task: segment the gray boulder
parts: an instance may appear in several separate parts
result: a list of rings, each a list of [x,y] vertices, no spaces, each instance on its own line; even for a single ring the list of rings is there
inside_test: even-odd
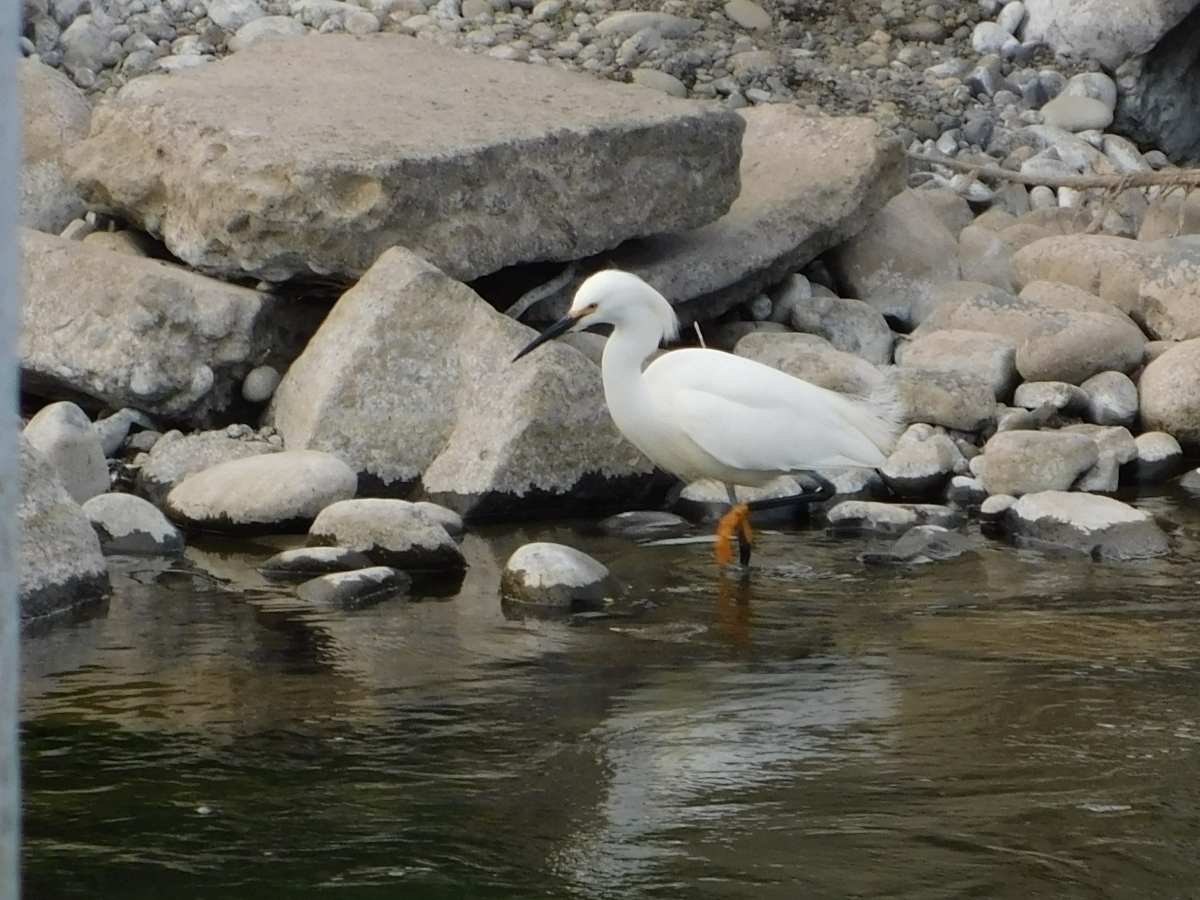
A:
[[[882,314],[874,307],[859,300],[830,297],[813,297],[809,301],[795,305],[792,311],[791,324],[796,331],[818,335],[829,341],[836,349],[859,356],[875,365],[885,365],[891,362],[894,336]]]
[[[1200,337],[1200,236],[1191,236],[1167,241],[1165,252],[1149,265],[1140,286],[1138,316],[1150,336],[1155,339],[1179,341]]]
[[[326,506],[354,497],[357,481],[354,470],[332,454],[309,450],[286,450],[279,453],[230,460],[187,476],[169,492],[165,501],[165,511],[176,522],[201,530],[243,532],[280,532],[304,530]]]
[[[54,466],[21,437],[19,441],[21,481],[21,495],[16,511],[20,530],[19,563],[20,581],[19,596],[20,616],[23,628],[69,619],[103,603],[110,591],[108,568],[96,534],[79,505],[71,499]]]
[[[530,339],[530,329],[497,312],[465,286],[454,281],[405,249],[389,250],[355,288],[345,294],[276,390],[268,414],[290,448],[320,449],[344,459],[359,475],[360,494],[397,496],[409,492],[419,477],[428,498],[465,516],[478,519],[649,500],[663,487],[651,464],[620,436],[607,413],[598,369],[574,349],[556,343],[515,364],[511,358]]]
[[[880,381],[880,372],[870,363],[856,355],[839,350],[824,338],[815,335],[790,333],[755,333],[742,338],[735,347],[736,354],[773,367],[788,374],[828,389],[853,394],[868,395]]]
[[[617,595],[619,587],[605,566],[580,551],[564,545],[547,542],[537,542],[521,546],[506,562],[501,576],[500,591],[506,601],[532,606],[570,611],[577,611],[602,608],[605,598]]]
[[[65,171],[63,155],[67,147],[87,137],[92,109],[84,94],[62,73],[34,59],[23,59],[17,64],[21,97],[21,127],[20,224],[29,228],[56,234],[85,212],[84,202]]]
[[[346,500],[329,505],[315,519],[308,533],[310,546],[336,546],[362,553],[378,565],[385,565],[419,576],[424,580],[431,578],[460,579],[467,565],[461,550],[443,527],[418,510],[409,502],[396,499],[370,498]]]
[[[934,285],[959,278],[958,244],[941,220],[912,190],[897,195],[871,219],[860,233],[837,248],[830,256],[831,267],[838,280],[849,288],[851,295],[869,303],[885,315],[911,327],[920,323]]]
[[[20,352],[24,387],[33,393],[60,394],[65,389],[94,398],[112,407],[131,407],[171,420],[202,424],[229,406],[247,372],[266,360],[285,366],[315,328],[317,312],[250,289],[226,284],[154,259],[139,259],[33,231],[20,230],[21,261],[25,275]]]
[[[976,432],[984,429],[996,420],[997,404],[991,386],[981,378],[964,371],[934,371],[918,368],[900,367],[895,370],[896,382],[906,421],[926,423],[968,432]]]
[[[362,609],[406,594],[412,585],[412,579],[404,572],[385,566],[372,566],[351,571],[337,572],[317,576],[297,586],[296,593],[301,600],[319,606],[344,610]]]
[[[1132,427],[1138,414],[1139,402],[1137,387],[1129,377],[1121,372],[1105,371],[1097,374],[1083,382],[1080,386],[1087,396],[1086,418],[1090,422],[1100,425],[1116,425]]]
[[[1004,399],[1010,397],[1018,380],[1015,363],[1016,343],[1010,338],[992,333],[948,329],[930,332],[896,346],[896,362],[902,367],[954,375],[961,373],[980,379],[989,387],[995,398]]]
[[[1009,274],[1010,252],[996,232],[976,224],[963,229],[959,237],[959,257],[962,280],[991,284],[1002,290],[1012,291],[1012,284]]]
[[[741,190],[727,214],[711,224],[680,235],[668,233],[628,244],[602,257],[603,263],[634,272],[656,288],[675,305],[683,321],[713,318],[749,299],[860,230],[871,216],[904,186],[904,160],[900,145],[870,119],[811,117],[781,103],[742,111],[746,124],[740,172]]]
[[[1086,435],[1051,431],[1009,431],[996,434],[985,444],[983,454],[970,461],[972,474],[979,478],[991,494],[1008,494],[1016,496],[1050,490],[1064,491],[1070,489],[1077,479],[1098,462],[1099,452],[1096,442]]]
[[[1062,381],[1078,385],[1096,373],[1110,370],[1130,373],[1142,364],[1145,352],[1145,336],[1134,324],[1126,319],[1089,312],[1064,311],[1045,316],[1026,336],[1017,347],[1016,366],[1021,376],[1028,381]]]
[[[109,493],[93,497],[82,505],[82,510],[99,536],[102,552],[108,555],[177,555],[184,551],[184,541],[182,535],[154,505],[140,497],[123,493]]]
[[[162,505],[170,491],[186,477],[230,460],[242,459],[280,451],[282,447],[263,440],[233,438],[225,430],[194,433],[187,436],[178,436],[173,439],[165,436],[157,442],[145,458],[140,461],[136,483],[138,492],[156,505]]]
[[[1082,552],[1099,559],[1124,560],[1162,556],[1170,550],[1166,536],[1150,515],[1109,497],[1052,490],[1028,494],[1017,500],[1008,511],[1008,530],[1015,538],[1024,543]]]
[[[1081,387],[1061,381],[1030,381],[1020,384],[1014,392],[1013,405],[1028,410],[1039,410],[1047,407],[1057,412],[1072,415],[1082,414],[1087,407],[1088,395]]]
[[[1149,363],[1138,380],[1139,400],[1143,429],[1149,431],[1164,431],[1176,438],[1185,450],[1200,449],[1200,337],[1177,344]]]
[[[217,62],[156,79],[137,80],[97,111],[89,137],[70,156],[77,182],[90,202],[161,238],[175,255],[205,272],[279,280],[311,274],[359,277],[388,247],[404,244],[457,279],[469,280],[519,262],[574,259],[611,249],[626,238],[692,229],[720,217],[737,195],[742,118],[730,112],[547,67],[518,66],[391,34],[331,35],[264,40]],[[463,122],[471,122],[470,139],[464,141]]]
[[[54,465],[73,500],[80,504],[109,490],[109,476],[103,448],[100,439],[85,412],[73,403],[61,401],[44,407],[27,424],[23,433],[30,445]]]

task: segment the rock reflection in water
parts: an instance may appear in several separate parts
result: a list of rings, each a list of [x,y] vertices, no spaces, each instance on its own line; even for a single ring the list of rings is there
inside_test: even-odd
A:
[[[590,735],[600,746],[609,772],[607,793],[598,811],[600,821],[594,830],[576,834],[556,864],[590,896],[606,897],[631,884],[645,883],[660,858],[687,854],[686,830],[698,826],[735,832],[762,815],[751,799],[757,789],[776,781],[792,782],[854,757],[871,757],[879,752],[879,737],[870,727],[893,716],[898,693],[882,661],[816,657],[786,667],[744,672],[717,665],[677,674],[667,672],[616,701],[612,715]]]

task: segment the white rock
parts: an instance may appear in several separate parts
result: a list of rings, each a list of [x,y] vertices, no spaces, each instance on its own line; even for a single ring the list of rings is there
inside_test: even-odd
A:
[[[1085,97],[1100,101],[1111,111],[1115,111],[1118,97],[1116,84],[1111,77],[1102,72],[1085,72],[1070,77],[1060,96],[1075,97]]]
[[[358,481],[352,469],[335,456],[318,451],[294,450],[228,461],[187,476],[166,495],[165,508],[172,519],[190,526],[211,530],[289,530],[312,521],[326,506],[354,497]]]
[[[1132,477],[1135,482],[1141,484],[1153,484],[1162,482],[1178,473],[1183,463],[1183,451],[1178,442],[1170,435],[1163,432],[1144,432],[1135,438],[1137,454],[1132,466]]]
[[[412,580],[406,573],[383,565],[348,571],[331,573],[319,576],[303,583],[296,588],[296,594],[300,599],[315,605],[345,610],[362,609],[406,594],[412,584]]]
[[[936,434],[926,440],[900,446],[890,455],[880,471],[885,481],[900,498],[909,499],[931,496],[940,493],[960,463],[965,469],[965,463],[960,452],[952,439],[943,434]]]
[[[167,434],[156,443],[139,469],[137,481],[137,490],[154,503],[161,504],[172,489],[187,476],[230,460],[278,452],[281,448],[260,440],[240,440],[229,436],[225,430],[194,433],[185,437],[176,432],[173,440]]]
[[[501,578],[501,594],[507,600],[525,604],[564,609],[600,608],[605,598],[614,595],[618,589],[607,568],[586,554],[565,545],[547,542],[537,542],[521,546],[506,562]]]
[[[994,22],[982,21],[977,24],[972,33],[972,47],[978,54],[1001,54],[1010,53],[1016,48],[1020,46],[1020,42],[1007,30],[1002,26]]]
[[[1001,10],[996,20],[998,25],[1010,34],[1015,35],[1023,22],[1026,14],[1025,4],[1020,0],[1010,0]]]
[[[687,96],[687,88],[685,84],[673,75],[650,68],[636,68],[631,74],[631,80],[635,83],[662,92],[671,96],[683,98]]]
[[[461,576],[466,564],[461,551],[446,530],[409,502],[395,499],[365,498],[334,503],[322,510],[309,529],[309,543],[314,546],[333,545],[361,552],[378,564],[391,566],[407,572],[429,575]]]
[[[1113,110],[1102,101],[1087,97],[1072,96],[1063,94],[1046,103],[1042,110],[1043,122],[1047,125],[1074,132],[1090,129],[1107,129],[1113,120]]]
[[[29,421],[23,432],[30,445],[54,465],[73,500],[80,504],[109,490],[109,478],[105,454],[99,437],[86,413],[74,403],[62,401],[46,406]]]
[[[1159,556],[1168,552],[1169,546],[1166,536],[1150,515],[1112,498],[1086,494],[1057,491],[1045,491],[1022,496],[1011,508],[1010,526],[1015,537],[1033,544],[1081,551],[1097,558],[1123,560]]]
[[[931,524],[946,527],[954,523],[958,515],[956,511],[946,506],[935,504],[894,504],[855,500],[848,500],[836,504],[827,514],[828,527],[836,532],[862,532],[892,534],[899,534],[916,525]]]
[[[265,403],[270,400],[282,377],[274,367],[266,365],[253,368],[246,376],[242,384],[242,397],[248,402],[258,404]]]
[[[728,0],[724,7],[725,14],[734,22],[743,28],[750,30],[769,31],[773,24],[771,16],[758,4],[750,0]]]
[[[1059,412],[1070,413],[1079,413],[1085,409],[1088,401],[1088,395],[1082,388],[1065,382],[1055,381],[1022,382],[1016,389],[1013,396],[1013,405],[1030,410],[1036,410],[1044,406],[1048,406]]]
[[[682,39],[692,36],[704,25],[700,19],[682,18],[664,13],[635,11],[623,11],[610,14],[595,25],[597,33],[602,37],[615,35],[628,36],[647,28],[652,28],[667,39]]]
[[[152,430],[157,427],[151,419],[139,410],[128,408],[122,408],[113,414],[93,423],[93,427],[100,440],[105,457],[113,457],[128,435],[131,427],[136,424],[144,430]]]
[[[326,546],[322,547],[306,547],[283,551],[269,558],[259,567],[259,571],[268,578],[280,580],[299,578],[310,578],[320,575],[371,568],[372,562],[362,553],[344,548]]]
[[[1029,190],[1029,199],[1031,208],[1035,210],[1041,209],[1054,208],[1058,207],[1058,199],[1053,189],[1043,185],[1036,185]]]
[[[272,37],[283,37],[306,35],[307,30],[301,22],[289,16],[263,16],[242,25],[228,42],[229,52],[240,52],[260,40]]]
[[[81,506],[96,532],[103,552],[107,555],[173,555],[183,552],[184,542],[181,534],[154,505],[140,497],[123,493],[110,493],[95,496]]]
[[[250,22],[264,16],[264,11],[256,0],[207,0],[207,12],[209,17],[214,23],[227,32],[234,33]]]

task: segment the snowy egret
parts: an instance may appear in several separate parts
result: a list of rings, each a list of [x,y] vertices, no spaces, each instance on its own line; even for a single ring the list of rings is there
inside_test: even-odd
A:
[[[730,536],[737,534],[743,566],[748,563],[752,538],[748,515],[756,509],[829,498],[833,485],[810,470],[838,466],[881,467],[900,429],[895,399],[883,391],[870,398],[858,398],[828,390],[746,358],[713,349],[685,348],[664,354],[643,369],[643,364],[664,340],[678,337],[678,321],[670,303],[657,291],[634,274],[607,269],[590,276],[578,289],[568,314],[526,346],[514,361],[555,337],[604,323],[614,327],[602,353],[602,373],[606,402],[614,422],[627,439],[662,469],[688,480],[705,477],[724,482],[732,506],[717,528],[716,556],[721,565],[732,561]],[[780,474],[801,473],[816,477],[818,490],[793,497],[739,504],[734,486],[760,486]]]

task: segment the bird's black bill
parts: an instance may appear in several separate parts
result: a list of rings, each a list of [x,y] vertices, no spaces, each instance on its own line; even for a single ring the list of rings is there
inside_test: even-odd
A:
[[[569,315],[560,320],[543,332],[516,355],[513,359],[514,363],[544,343],[558,337],[572,328],[579,320]]]

